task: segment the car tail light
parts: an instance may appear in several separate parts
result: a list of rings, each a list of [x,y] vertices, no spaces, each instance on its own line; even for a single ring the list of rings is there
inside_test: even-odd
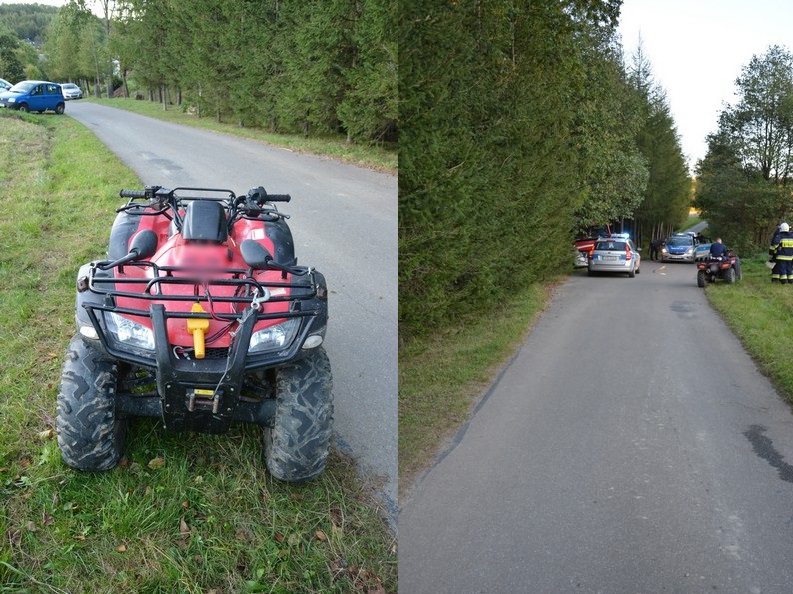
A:
[[[630,261],[632,257],[632,254],[629,247],[627,243],[625,245],[626,257],[626,261]]]
[[[594,243],[593,246],[589,249],[588,254],[588,259],[592,260],[594,256],[595,247]]]

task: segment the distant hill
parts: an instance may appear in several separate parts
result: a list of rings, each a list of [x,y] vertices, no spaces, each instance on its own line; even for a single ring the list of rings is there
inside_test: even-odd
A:
[[[58,7],[36,4],[0,4],[0,27],[5,26],[15,33],[20,40],[29,40],[37,44],[43,43],[45,31],[57,13]]]

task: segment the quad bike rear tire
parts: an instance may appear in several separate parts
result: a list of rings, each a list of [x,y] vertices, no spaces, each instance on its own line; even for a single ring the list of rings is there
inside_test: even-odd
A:
[[[706,278],[706,272],[703,270],[698,270],[697,275],[697,283],[698,287],[702,288],[706,286],[707,279]]]
[[[736,275],[735,272],[734,268],[729,268],[724,271],[724,279],[726,283],[731,284],[735,282]]]
[[[57,437],[63,460],[71,467],[85,471],[105,471],[116,466],[122,453],[128,425],[128,420],[118,418],[115,407],[115,396],[118,380],[118,364],[95,349],[90,347],[79,337],[74,337],[70,343],[63,366],[57,401],[57,414],[56,421]]]
[[[276,380],[276,410],[272,425],[263,427],[264,440],[263,453],[268,470],[276,479],[297,483],[311,480],[321,474],[326,466],[332,429],[332,378],[330,364],[324,349],[319,347],[302,359],[278,369]]]

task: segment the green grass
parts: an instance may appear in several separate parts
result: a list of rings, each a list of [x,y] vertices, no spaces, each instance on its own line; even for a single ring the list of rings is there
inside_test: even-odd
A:
[[[111,99],[102,99],[91,98],[83,100],[130,111],[158,119],[234,135],[289,149],[296,152],[304,152],[324,156],[386,172],[396,173],[398,169],[398,153],[396,145],[381,147],[351,143],[347,143],[344,137],[310,137],[306,138],[301,135],[273,134],[257,128],[241,127],[229,121],[217,122],[214,117],[198,117],[194,113],[186,111],[181,106],[169,105],[165,111],[161,103],[123,98]]]
[[[706,294],[710,302],[737,335],[750,355],[788,401],[793,403],[793,366],[783,347],[789,340],[790,329],[793,325],[793,286],[770,283],[770,272],[764,265],[765,257],[742,260],[743,280],[731,285],[716,283],[706,287]]]
[[[547,288],[536,284],[497,311],[481,320],[467,320],[439,335],[409,340],[400,346],[399,363],[399,461],[400,493],[406,493],[420,472],[436,457],[440,450],[468,418],[474,402],[487,388],[499,370],[523,341],[532,323],[545,307],[547,300]]]
[[[104,255],[121,187],[141,187],[141,183],[84,128],[71,119],[49,115],[20,115],[2,112],[0,120],[0,390],[0,593],[233,593],[396,592],[396,543],[366,485],[360,484],[355,466],[334,453],[327,471],[318,479],[300,487],[275,481],[267,474],[261,457],[260,434],[256,427],[242,426],[220,436],[164,433],[153,420],[138,420],[131,426],[126,455],[119,467],[106,473],[88,474],[71,470],[61,461],[53,430],[61,360],[74,329],[74,279],[80,263]]]

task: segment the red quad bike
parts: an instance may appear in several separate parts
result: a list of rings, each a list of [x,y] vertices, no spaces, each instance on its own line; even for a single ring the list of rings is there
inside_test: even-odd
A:
[[[707,283],[712,283],[719,279],[723,279],[726,283],[730,284],[742,278],[742,274],[739,260],[733,252],[729,252],[726,258],[721,257],[717,258],[710,257],[703,261],[697,262],[697,283],[698,287],[705,287]]]
[[[255,423],[263,427],[263,453],[269,473],[282,481],[301,482],[317,477],[325,468],[332,428],[331,367],[322,345],[327,325],[327,288],[323,274],[297,264],[291,231],[275,203],[290,201],[290,195],[270,195],[260,186],[239,197],[227,189],[149,187],[142,191],[121,190],[120,196],[130,200],[120,208],[111,232],[108,259],[84,264],[78,272],[76,302],[77,335],[72,339],[64,362],[58,399],[56,428],[62,457],[69,466],[89,472],[114,468],[121,456],[130,417],[158,417],[167,430],[224,433],[235,422]]]

